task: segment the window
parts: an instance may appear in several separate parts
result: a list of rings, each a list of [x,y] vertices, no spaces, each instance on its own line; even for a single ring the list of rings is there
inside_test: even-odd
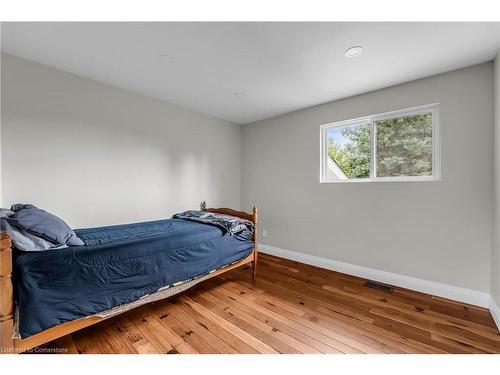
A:
[[[402,181],[430,181],[440,179],[438,117],[438,105],[429,105],[416,108],[371,116],[363,118],[324,125],[321,128],[321,182]]]

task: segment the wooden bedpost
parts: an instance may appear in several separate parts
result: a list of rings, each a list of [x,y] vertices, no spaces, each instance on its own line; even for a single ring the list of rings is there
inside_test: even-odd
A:
[[[254,259],[252,262],[252,275],[255,280],[256,276],[257,263],[258,251],[258,212],[257,207],[253,206],[253,214],[254,232],[253,236],[254,248]]]
[[[6,232],[2,232],[0,236],[0,354],[4,353],[6,354],[13,353],[14,345],[12,337],[14,320],[13,317],[13,290],[11,278],[12,268],[12,259],[11,240],[9,236]]]

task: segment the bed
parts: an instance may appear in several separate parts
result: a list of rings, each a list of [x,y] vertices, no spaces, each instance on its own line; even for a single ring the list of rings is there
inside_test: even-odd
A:
[[[0,345],[4,352],[19,352],[28,350],[146,303],[165,298],[183,291],[204,280],[251,262],[255,278],[257,255],[256,239],[257,209],[250,213],[224,208],[207,208],[206,203],[202,202],[201,211],[225,214],[251,221],[254,227],[252,231],[244,230],[235,234],[229,233],[213,225],[180,219],[171,219],[140,223],[77,230],[77,236],[85,241],[85,246],[69,247],[55,251],[34,253],[19,252],[12,258],[11,242],[6,232],[2,234],[0,245]],[[14,305],[18,308],[14,315]]]

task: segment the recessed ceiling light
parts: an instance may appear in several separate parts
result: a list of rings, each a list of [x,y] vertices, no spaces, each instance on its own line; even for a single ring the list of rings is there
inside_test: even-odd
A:
[[[242,92],[234,92],[233,95],[238,98],[242,98],[246,95]]]
[[[355,46],[348,48],[344,53],[345,56],[349,58],[357,57],[361,55],[364,51],[362,47],[360,46]]]
[[[161,62],[166,63],[170,63],[172,60],[170,56],[168,55],[159,55],[158,58]]]

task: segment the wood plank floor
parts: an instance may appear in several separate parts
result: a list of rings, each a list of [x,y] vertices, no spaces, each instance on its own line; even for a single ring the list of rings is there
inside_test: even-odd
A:
[[[500,353],[500,335],[488,310],[420,293],[398,288],[392,294],[364,287],[362,279],[267,255],[261,254],[259,259],[258,278],[253,282],[250,270],[241,268],[204,282],[179,296],[135,309],[122,315],[50,343],[48,347],[66,348],[69,353],[350,353]]]

